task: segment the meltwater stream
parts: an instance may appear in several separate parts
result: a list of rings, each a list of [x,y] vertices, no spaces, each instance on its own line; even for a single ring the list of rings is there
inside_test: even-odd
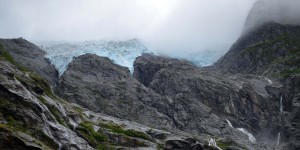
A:
[[[277,141],[276,145],[278,146],[280,143],[280,131],[277,136]]]
[[[281,95],[280,100],[280,114],[282,114],[283,110],[283,100]]]
[[[280,100],[280,114],[284,113],[283,112],[283,99],[281,95]],[[280,145],[281,133],[279,132],[277,136],[277,140],[276,145],[279,146]]]

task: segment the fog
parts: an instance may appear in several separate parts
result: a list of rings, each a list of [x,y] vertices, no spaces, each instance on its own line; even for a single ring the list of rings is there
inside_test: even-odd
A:
[[[250,31],[256,28],[256,27],[268,22],[274,22],[282,24],[299,25],[300,23],[300,0],[287,0],[289,1],[283,0],[260,0],[255,3],[253,8],[250,12],[248,17],[247,17],[243,31],[243,34],[247,34]]]
[[[0,0],[0,38],[11,38],[22,37],[31,41],[75,41],[98,40],[106,39],[109,40],[124,40],[132,38],[138,38],[150,48],[161,52],[182,54],[200,52],[210,50],[218,50],[223,51],[227,50],[234,41],[238,38],[242,31],[245,20],[255,0],[46,0]]]

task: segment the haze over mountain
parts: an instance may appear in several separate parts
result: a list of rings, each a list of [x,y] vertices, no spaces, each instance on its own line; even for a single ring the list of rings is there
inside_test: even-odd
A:
[[[0,0],[0,16],[1,20],[0,29],[1,37],[5,38],[22,37],[32,41],[72,41],[99,40],[105,39],[110,40],[126,40],[134,38],[140,39],[148,48],[157,50],[163,53],[172,54],[176,52],[180,55],[188,53],[195,53],[208,50],[217,50],[225,52],[238,37],[242,28],[247,15],[255,0],[221,0],[190,0],[186,1],[174,0],[128,0],[124,1],[120,0],[91,0],[87,1],[81,0],[70,0],[62,1],[58,0],[48,1],[30,0],[26,1],[18,0]]]

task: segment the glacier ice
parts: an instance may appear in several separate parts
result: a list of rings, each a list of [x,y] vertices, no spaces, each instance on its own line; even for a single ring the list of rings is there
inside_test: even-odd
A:
[[[47,42],[37,43],[43,49],[46,51],[46,59],[52,64],[53,64],[58,71],[60,76],[61,76],[66,69],[68,65],[73,59],[75,57],[89,53],[99,55],[97,56],[107,57],[117,64],[129,68],[130,71],[133,72],[133,64],[136,58],[144,53],[150,53],[157,54],[157,52],[149,49],[145,46],[137,39],[129,39],[131,40],[117,41],[109,41],[105,40],[95,41],[87,41],[83,42],[67,43]],[[207,50],[196,53],[187,53],[183,54],[175,52],[169,53],[164,55],[175,58],[184,59],[188,60],[192,62],[198,66],[208,66],[210,65],[223,55],[224,51],[214,50]]]
[[[106,40],[98,41],[90,41],[74,43],[70,44],[70,43],[57,44],[51,45],[47,45],[42,47],[47,53],[45,57],[53,64],[58,71],[61,76],[66,69],[68,65],[72,60],[73,58],[87,53],[94,54],[104,57],[108,57],[110,59],[115,63],[123,66],[128,67],[131,72],[133,71],[133,63],[137,57],[145,53],[155,53],[148,49],[140,42],[136,39],[130,39],[132,40],[120,41],[104,41]]]

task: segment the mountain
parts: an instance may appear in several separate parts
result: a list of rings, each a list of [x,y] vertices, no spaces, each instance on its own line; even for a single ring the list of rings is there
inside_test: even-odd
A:
[[[33,44],[23,39],[0,39],[0,149],[167,149],[219,149],[235,150],[240,149],[248,149],[252,150],[261,149],[271,150],[278,149],[300,149],[300,96],[299,59],[299,25],[272,19],[263,22],[252,19],[261,10],[269,12],[269,7],[258,4],[263,3],[269,5],[270,1],[260,0],[254,6],[245,24],[245,30],[229,51],[212,66],[198,67],[190,61],[144,53],[148,51],[138,40],[104,42],[85,42],[77,44],[64,44],[46,48],[48,54]],[[272,9],[270,12],[277,12],[278,9]],[[270,18],[266,15],[261,18]]]
[[[215,65],[218,69],[222,69],[232,73],[248,73],[267,76],[272,78],[276,78],[284,76],[299,76],[299,65],[300,59],[299,55],[300,43],[300,27],[292,25],[283,25],[275,23],[268,23],[261,26],[248,34],[241,37],[222,58],[217,61]]]
[[[117,118],[103,114],[93,112],[76,104],[67,102],[59,97],[53,92],[47,79],[40,75],[47,71],[37,69],[43,65],[51,66],[49,62],[42,63],[37,65],[33,69],[27,64],[28,68],[19,63],[14,58],[24,57],[22,63],[25,64],[32,62],[31,55],[24,55],[24,53],[34,52],[42,55],[44,52],[37,48],[31,43],[23,39],[12,39],[10,40],[1,40],[0,43],[0,130],[0,149],[32,149],[36,150],[49,149],[80,149],[84,150],[93,149],[170,149],[178,148],[193,149],[214,149],[205,142],[212,136],[208,135],[196,137],[190,134],[179,132],[169,132],[157,129],[127,120]],[[97,57],[94,59],[103,59],[94,55],[88,55],[84,57]],[[102,61],[108,61],[113,66],[112,61],[106,58]],[[126,69],[125,74],[130,72]],[[11,46],[12,42],[15,45]]]
[[[277,104],[279,104],[280,113],[278,117],[278,145],[281,145],[281,149],[299,149],[300,145],[299,144],[300,134],[299,113],[300,75],[299,68],[300,60],[300,20],[294,11],[299,12],[298,6],[300,5],[299,1],[278,1],[258,0],[255,4],[250,12],[245,24],[244,30],[240,37],[233,45],[226,54],[217,61],[210,69],[218,71],[225,75],[236,74],[250,74],[269,78],[280,82],[283,85],[277,93],[282,96],[277,97]]]
[[[300,85],[299,74],[299,65],[300,51],[299,47],[300,27],[296,25],[286,25],[275,23],[267,23],[244,35],[242,35],[226,54],[221,58],[212,66],[208,69],[216,70],[220,73],[226,76],[229,76],[233,74],[240,74],[247,75],[251,74],[260,77],[267,78],[271,81],[279,81],[282,85],[276,94],[270,94],[276,97],[277,101],[277,107],[281,110],[278,119],[278,139],[283,149],[295,149],[299,148],[299,128],[299,124],[297,121],[299,114],[299,89]],[[276,104],[275,101],[268,104],[269,105]],[[267,121],[266,124],[275,124]],[[267,90],[274,89],[268,87]],[[270,109],[270,106],[266,107]]]
[[[184,131],[193,135],[203,134],[214,135],[219,137],[230,136],[232,140],[228,139],[228,140],[239,145],[244,145],[250,148],[254,147],[246,135],[241,134],[237,129],[230,128],[225,121],[212,112],[212,110],[201,102],[191,99],[188,104],[185,98],[176,99],[172,97],[163,95],[151,89],[146,87],[137,80],[132,77],[128,69],[112,63],[112,61],[107,58],[89,54],[85,54],[74,59],[69,65],[67,69],[60,79],[58,88],[59,94],[61,97],[67,100],[81,105],[94,111],[104,113],[116,117],[134,121],[146,125],[175,132]],[[176,66],[184,66],[184,62],[180,60],[174,59]],[[189,63],[184,67],[190,67],[195,68],[195,66]],[[152,65],[153,61],[146,64]],[[152,68],[144,68],[150,71]]]

